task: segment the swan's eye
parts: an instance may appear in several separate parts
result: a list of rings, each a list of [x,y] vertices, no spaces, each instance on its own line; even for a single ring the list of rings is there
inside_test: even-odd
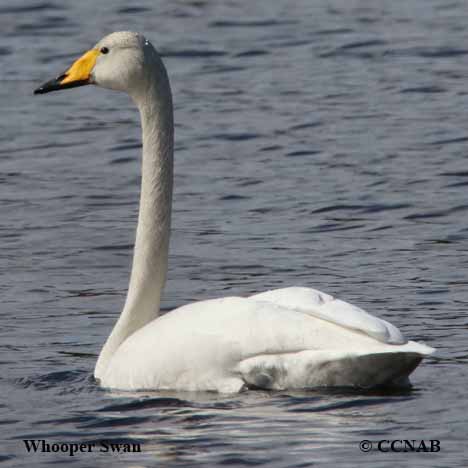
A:
[[[107,54],[109,51],[110,50],[106,47],[102,47],[100,50],[101,53],[103,54]]]

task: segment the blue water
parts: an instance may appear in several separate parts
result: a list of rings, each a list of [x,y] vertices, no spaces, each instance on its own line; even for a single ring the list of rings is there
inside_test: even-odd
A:
[[[364,462],[376,467],[468,467],[467,365],[468,339],[468,199],[468,3],[462,0],[352,1],[150,1],[0,1],[1,116],[0,121],[0,352],[0,461],[6,466],[180,466],[355,467]],[[227,295],[245,295],[266,289],[296,284],[315,287],[354,303],[398,326],[406,336],[438,348],[441,357],[428,359],[413,373],[413,390],[372,392],[324,391],[270,393],[254,391],[230,397],[215,394],[165,393],[121,394],[100,389],[91,377],[96,358],[123,304],[127,287],[138,201],[140,137],[137,113],[126,95],[89,87],[33,98],[32,89],[66,69],[73,59],[109,32],[125,28],[143,32],[163,53],[172,83],[175,105],[176,135],[175,200],[169,276],[162,306],[166,311],[191,301]],[[141,443],[141,453],[115,454],[94,452],[77,454],[28,453],[22,439],[44,439],[50,443],[120,442]],[[440,453],[361,453],[358,443],[362,440],[440,440]]]

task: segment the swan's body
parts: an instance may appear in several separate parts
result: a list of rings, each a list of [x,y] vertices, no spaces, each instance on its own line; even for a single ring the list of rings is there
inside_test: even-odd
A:
[[[146,389],[208,390],[236,392],[249,386],[271,389],[306,388],[321,386],[371,386],[404,381],[425,355],[431,354],[433,349],[421,344],[406,341],[396,327],[347,303],[315,290],[306,288],[289,288],[271,291],[247,298],[231,297],[189,304],[159,317],[160,300],[166,276],[170,228],[173,170],[173,123],[171,90],[164,65],[151,44],[138,34],[123,31],[107,36],[81,58],[63,75],[39,88],[38,93],[90,83],[127,92],[139,108],[142,124],[143,142],[142,183],[139,215],[132,272],[125,306],[99,357],[94,371],[102,386],[125,390]]]
[[[152,321],[127,338],[118,348],[103,372],[99,376],[104,386],[123,389],[147,388],[154,389],[213,390],[224,392],[236,392],[248,386],[271,389],[306,388],[322,386],[370,386],[401,381],[417,366],[423,355],[430,352],[430,348],[414,342],[406,342],[396,328],[348,304],[307,288],[286,288],[265,293],[248,298],[230,297],[193,303],[179,308]]]

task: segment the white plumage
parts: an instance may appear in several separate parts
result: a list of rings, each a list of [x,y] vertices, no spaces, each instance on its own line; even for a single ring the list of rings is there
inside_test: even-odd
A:
[[[39,89],[39,93],[90,83],[126,92],[131,96],[140,111],[143,137],[142,182],[139,216],[130,284],[125,306],[98,359],[94,375],[104,387],[126,390],[146,389],[211,390],[222,392],[235,392],[251,387],[270,389],[294,389],[322,386],[367,386],[403,382],[424,357],[434,352],[430,347],[406,340],[396,327],[367,313],[355,306],[314,289],[294,287],[264,292],[247,298],[231,297],[192,303],[159,317],[160,300],[166,276],[170,229],[173,171],[173,125],[171,92],[164,65],[152,45],[138,33],[120,32],[107,36],[65,74]],[[60,79],[66,81],[66,86],[60,85]],[[88,79],[85,71],[90,66]]]
[[[329,296],[307,288],[292,287],[268,292],[248,298],[230,297],[199,302],[183,306],[153,321],[127,338],[117,350],[101,378],[105,386],[123,389],[145,388],[199,390],[214,390],[233,393],[249,386],[271,389],[306,388],[321,386],[358,386],[367,387],[378,384],[394,382],[407,376],[419,362],[422,356],[431,352],[431,348],[414,342],[406,342],[396,328],[343,301],[334,300]],[[398,345],[389,343],[395,340],[401,341]],[[373,338],[377,331],[379,339]]]

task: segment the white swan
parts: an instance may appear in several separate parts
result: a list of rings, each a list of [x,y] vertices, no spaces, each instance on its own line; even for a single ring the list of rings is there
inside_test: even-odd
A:
[[[67,72],[37,89],[36,94],[88,84],[93,84],[129,93],[140,111],[143,143],[141,196],[132,270],[125,306],[98,358],[94,374],[104,387],[126,390],[146,389],[211,390],[222,392],[237,392],[245,388],[286,389],[326,386],[355,386],[366,387],[405,380],[424,357],[434,352],[432,348],[405,339],[397,328],[385,321],[372,316],[355,306],[313,289],[297,287],[269,291],[246,298],[228,297],[189,304],[159,317],[159,307],[167,269],[173,177],[173,110],[170,86],[164,65],[152,45],[141,35],[131,32],[117,32],[107,36],[75,62]]]

